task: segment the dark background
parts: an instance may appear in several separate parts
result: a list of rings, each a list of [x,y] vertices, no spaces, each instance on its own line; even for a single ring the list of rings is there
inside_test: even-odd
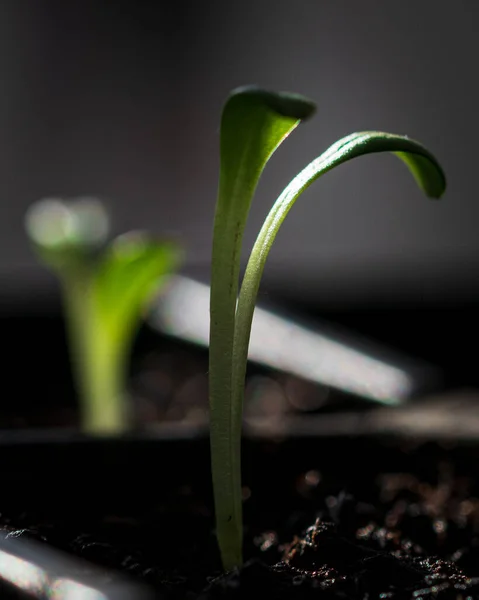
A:
[[[402,165],[391,156],[368,156],[338,169],[311,187],[288,217],[267,265],[262,296],[332,320],[443,366],[450,385],[476,385],[477,310],[479,298],[479,206],[476,189],[479,90],[477,84],[479,4],[473,0],[336,1],[216,0],[208,2],[4,0],[0,5],[0,240],[0,302],[4,347],[8,356],[4,376],[14,379],[20,397],[53,386],[52,368],[59,373],[66,353],[58,323],[59,303],[54,279],[37,262],[23,233],[23,215],[30,204],[43,196],[97,195],[106,201],[114,214],[115,232],[139,227],[182,238],[188,250],[186,271],[207,279],[218,164],[218,124],[222,105],[230,89],[247,83],[304,93],[318,102],[316,118],[298,129],[273,158],[260,185],[247,230],[246,245],[250,246],[270,204],[293,175],[335,140],[357,129],[383,129],[417,138],[434,152],[446,170],[450,187],[440,203],[425,200]]]

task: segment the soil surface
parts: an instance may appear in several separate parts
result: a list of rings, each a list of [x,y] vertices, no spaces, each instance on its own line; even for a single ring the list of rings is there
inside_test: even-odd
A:
[[[471,600],[479,597],[479,485],[473,474],[474,459],[466,470],[452,460],[448,451],[430,452],[417,461],[415,452],[403,451],[404,464],[416,467],[406,471],[396,468],[373,475],[373,446],[364,457],[363,473],[352,464],[350,474],[312,468],[295,473],[293,465],[257,461],[257,470],[247,475],[244,489],[245,531],[245,565],[228,575],[221,572],[214,536],[210,492],[205,484],[158,481],[164,492],[153,499],[150,489],[143,497],[138,488],[134,503],[114,491],[115,503],[104,488],[70,490],[59,499],[46,490],[37,489],[33,499],[4,492],[0,502],[2,536],[34,538],[147,583],[156,591],[158,598],[179,599],[249,598],[253,596],[273,599],[308,598],[402,600],[450,599]],[[316,456],[305,461],[309,466],[321,463]]]

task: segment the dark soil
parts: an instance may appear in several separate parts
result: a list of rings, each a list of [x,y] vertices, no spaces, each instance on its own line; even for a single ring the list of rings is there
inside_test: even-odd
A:
[[[414,447],[337,440],[320,444],[310,441],[256,446],[245,450],[245,565],[237,571],[222,575],[214,538],[210,486],[205,468],[206,448],[191,447],[185,463],[179,450],[167,451],[169,465],[151,462],[137,479],[124,464],[123,477],[115,476],[115,485],[110,472],[88,462],[96,453],[84,452],[84,471],[90,465],[97,479],[93,486],[79,470],[76,478],[49,471],[42,487],[19,476],[4,487],[0,501],[2,530],[4,536],[34,538],[146,582],[156,590],[158,599],[217,598],[316,598],[417,600],[454,598],[460,600],[479,598],[479,483],[474,476],[478,452],[474,449],[441,448],[434,445]],[[104,460],[104,452],[98,451],[98,464]]]

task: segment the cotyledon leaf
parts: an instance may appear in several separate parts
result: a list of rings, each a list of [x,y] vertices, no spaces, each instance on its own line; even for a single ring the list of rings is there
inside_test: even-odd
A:
[[[210,392],[210,435],[212,454],[212,471],[215,500],[217,535],[224,566],[227,570],[241,563],[242,529],[240,459],[240,442],[242,409],[231,402],[232,356],[235,312],[239,281],[240,253],[244,230],[252,199],[262,172],[269,159],[279,145],[300,122],[314,112],[315,106],[310,100],[295,94],[271,92],[252,86],[235,89],[225,104],[222,115],[220,133],[220,174],[214,226],[211,276],[209,374]]]
[[[252,320],[261,278],[267,257],[282,223],[299,196],[318,178],[332,169],[354,158],[372,153],[391,152],[404,162],[425,195],[431,198],[440,198],[446,189],[446,180],[443,170],[434,156],[420,143],[405,136],[375,131],[366,131],[352,134],[338,141],[301,171],[290,183],[276,201],[266,219],[251,253],[241,288],[237,307],[233,363],[234,367],[233,380],[234,399],[233,404],[240,404],[244,391],[244,382]]]

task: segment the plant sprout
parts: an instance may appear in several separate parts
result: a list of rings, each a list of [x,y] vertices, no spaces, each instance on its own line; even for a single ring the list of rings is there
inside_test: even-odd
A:
[[[42,261],[56,273],[60,282],[73,369],[80,400],[82,429],[91,434],[119,434],[127,430],[131,422],[125,396],[127,364],[133,338],[139,326],[142,313],[153,294],[179,264],[180,252],[177,244],[157,241],[144,232],[131,232],[121,235],[108,244],[109,220],[104,205],[94,198],[80,198],[70,201],[47,199],[37,202],[27,212],[25,222],[27,232]]]
[[[389,152],[400,158],[407,167],[421,190],[429,197],[438,198],[444,193],[446,185],[444,173],[433,155],[421,144],[405,136],[375,131],[354,133],[338,141],[304,168],[288,185],[275,202],[262,227],[251,252],[239,293],[240,254],[244,230],[249,210],[261,173],[272,154],[300,122],[313,114],[316,106],[308,99],[295,94],[270,92],[254,87],[242,87],[232,92],[223,109],[220,133],[220,177],[214,224],[211,277],[209,375],[211,460],[216,519],[216,532],[224,569],[229,570],[242,564],[241,432],[243,400],[249,341],[254,310],[261,278],[268,254],[284,219],[299,196],[318,178],[332,169],[356,157],[372,153]]]

